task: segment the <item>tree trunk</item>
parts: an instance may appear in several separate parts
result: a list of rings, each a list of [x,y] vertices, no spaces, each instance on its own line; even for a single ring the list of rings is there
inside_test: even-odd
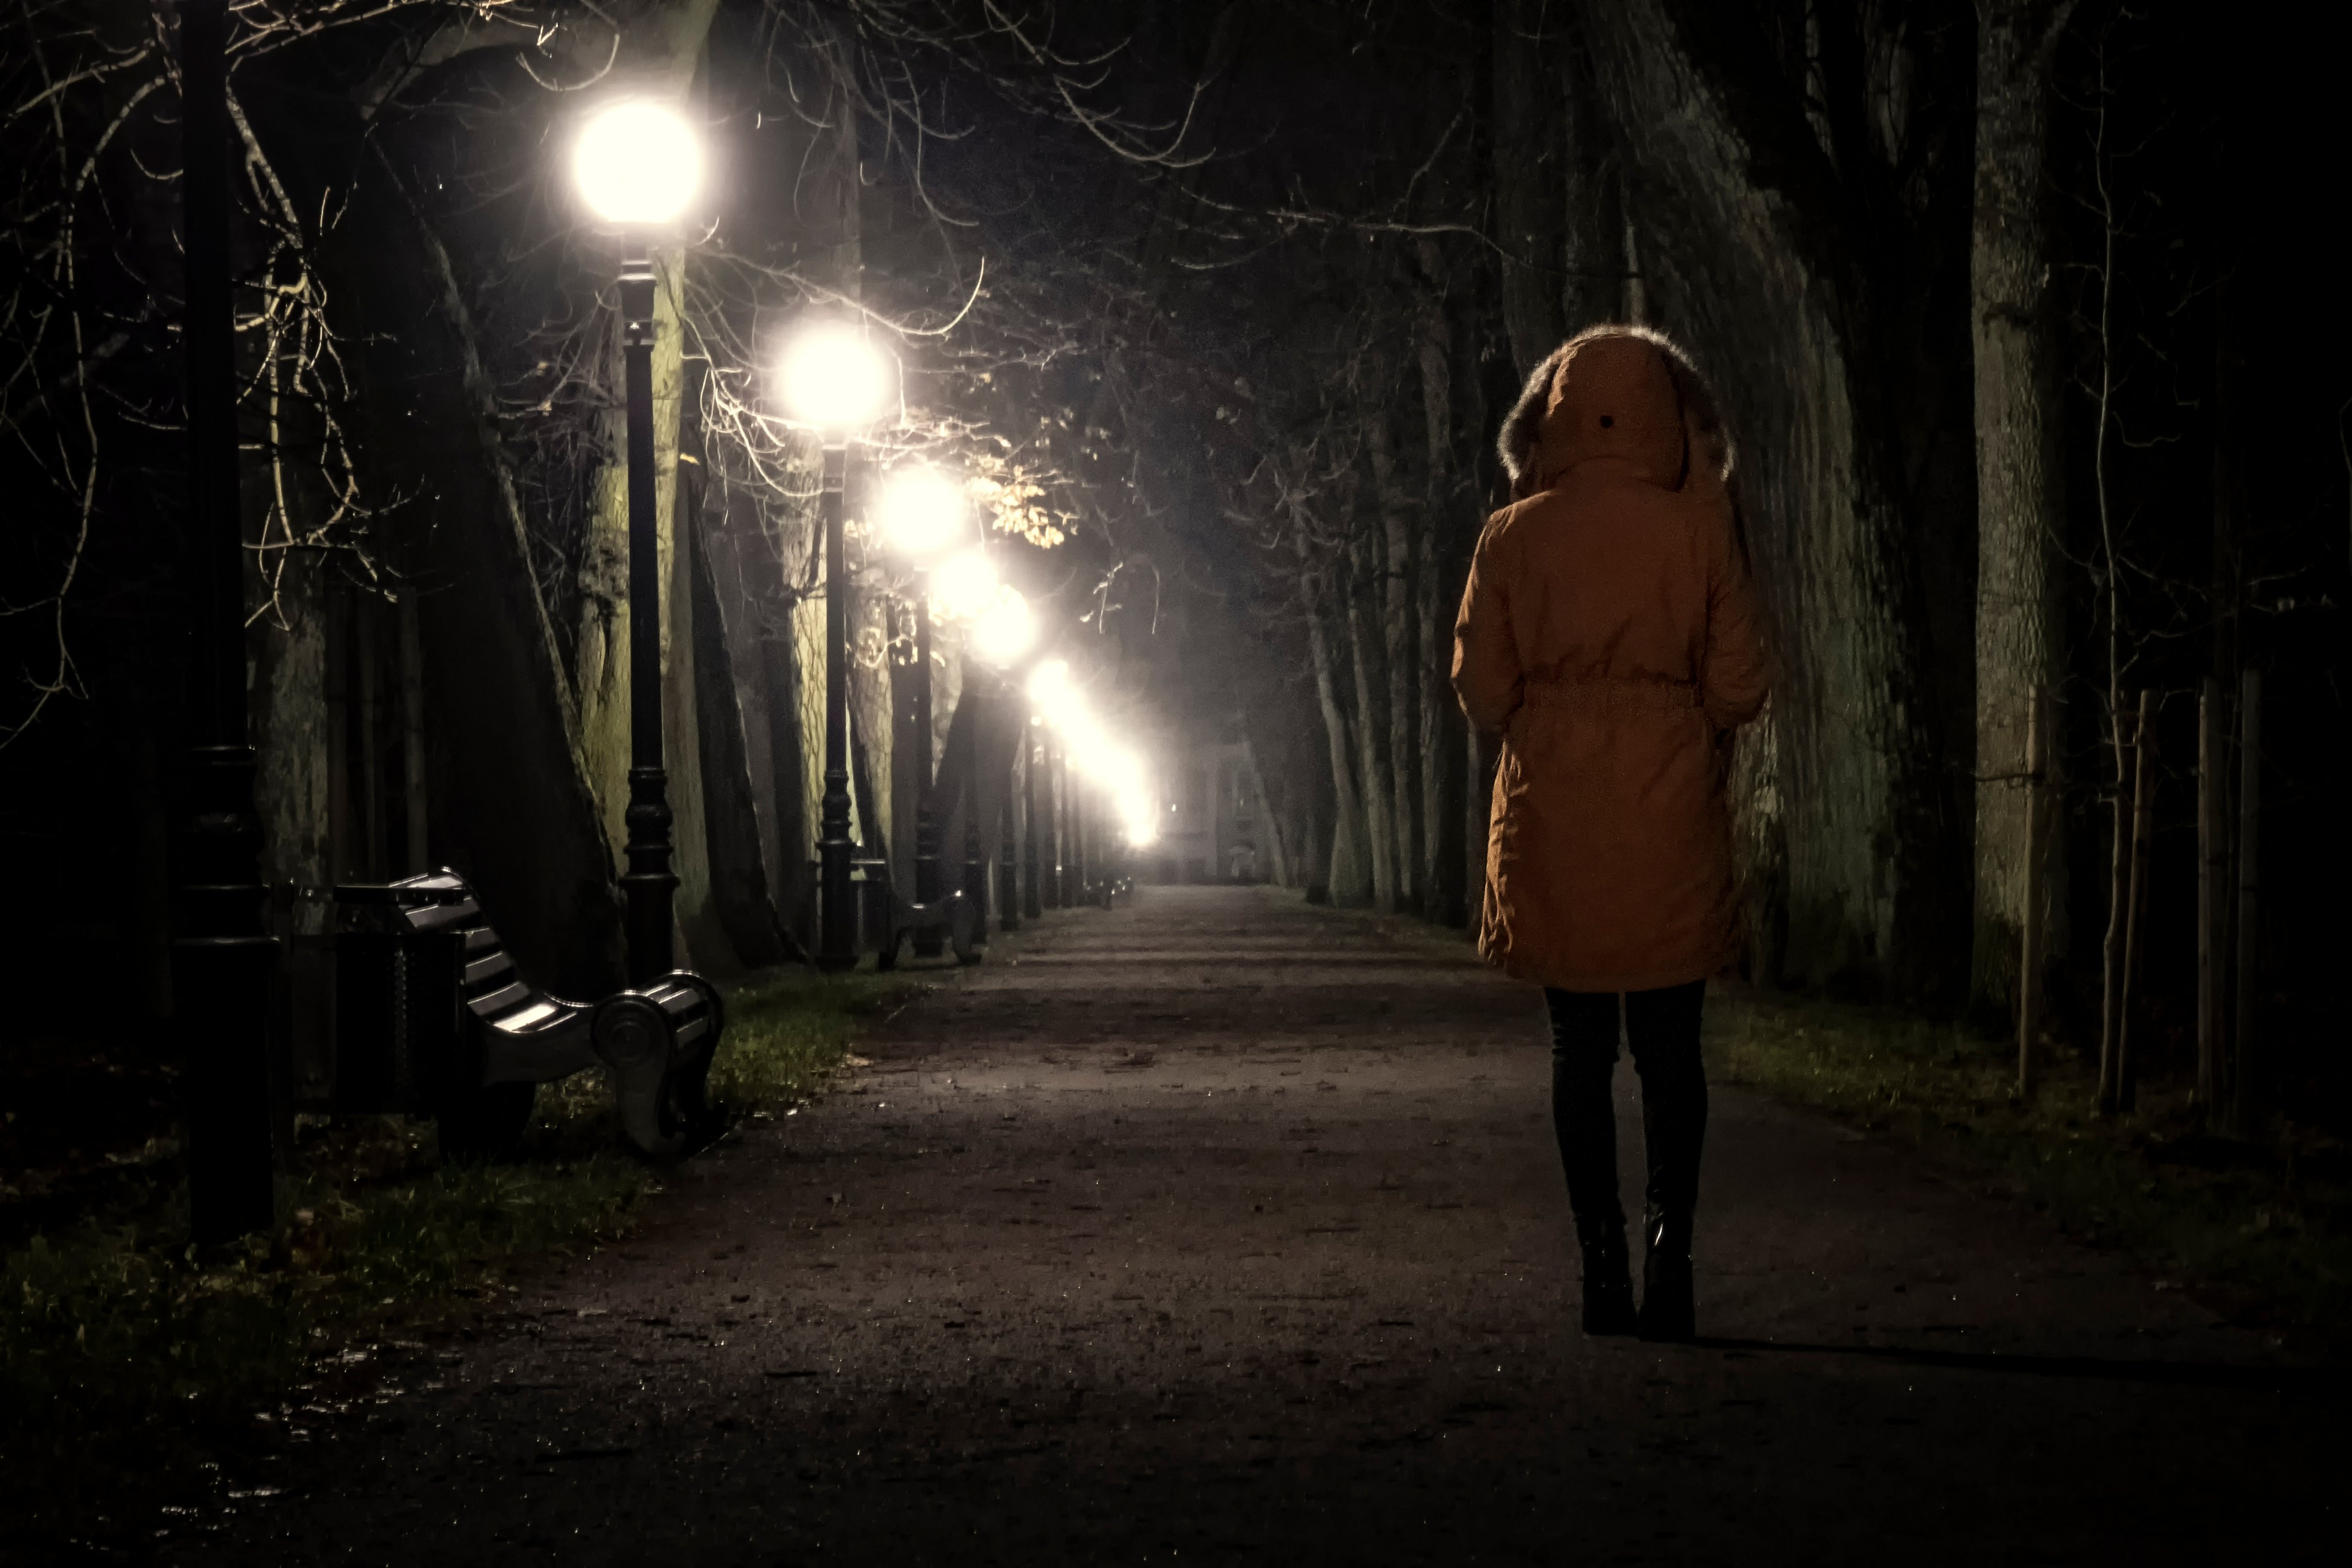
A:
[[[771,893],[761,809],[739,695],[740,688],[709,548],[713,532],[703,514],[705,465],[698,464],[681,481],[680,541],[688,556],[682,568],[689,580],[693,690],[712,911],[741,964],[755,968],[775,965],[793,955]]]
[[[1624,162],[1602,110],[1600,68],[1592,26],[1579,5],[1563,9],[1566,40],[1560,78],[1569,95],[1561,130],[1566,139],[1559,162],[1562,206],[1567,214],[1560,295],[1564,337],[1605,320],[1632,319],[1638,302],[1633,299]]]
[[[1560,11],[1540,0],[1496,0],[1492,15],[1493,189],[1495,237],[1498,247],[1502,315],[1513,359],[1523,378],[1569,335],[1564,308],[1571,291],[1566,266],[1568,227],[1578,209],[1566,196],[1571,185],[1563,163],[1569,149],[1569,104],[1561,93],[1568,43],[1560,29]]]
[[[1444,255],[1434,237],[1423,236],[1417,257],[1423,287],[1418,337],[1427,480],[1420,523],[1414,536],[1413,585],[1416,642],[1413,682],[1418,752],[1417,906],[1425,920],[1451,922],[1455,916],[1448,882],[1447,843],[1458,810],[1447,789],[1447,720],[1454,704],[1447,675],[1451,654],[1439,544],[1441,535],[1470,535],[1474,530],[1462,525],[1465,496],[1454,466],[1453,331],[1447,311],[1449,274]]]
[[[724,654],[712,666],[724,671],[732,687],[729,705],[740,737],[743,768],[767,900],[782,931],[786,956],[804,956],[798,936],[809,887],[806,865],[814,833],[804,811],[800,670],[792,643],[792,608],[796,593],[787,568],[805,554],[805,539],[787,517],[771,533],[756,496],[731,485],[704,484],[698,507],[699,560],[710,579],[709,632],[719,641]]]
[[[890,782],[894,772],[893,752],[896,734],[888,660],[889,603],[877,574],[870,570],[854,573],[854,599],[850,608],[851,662],[848,696],[853,714],[860,840],[865,855],[888,859],[894,831]],[[983,833],[995,833],[994,819],[983,823]]]
[[[593,792],[612,854],[618,860],[625,845],[626,774],[630,760],[628,652],[626,477],[624,465],[609,458],[593,476],[591,505],[576,586],[579,620],[574,637],[579,767]]]
[[[1327,615],[1335,612],[1326,574],[1318,569],[1304,570],[1306,611],[1318,702],[1326,730],[1334,792],[1334,807],[1328,877],[1330,899],[1335,904],[1352,905],[1370,902],[1373,895],[1369,862],[1360,842],[1364,810],[1359,789],[1347,716],[1341,708]]]
[[[2048,224],[2046,168],[2052,61],[2073,0],[1988,0],[1979,7],[1974,220],[1970,267],[1978,519],[1978,580],[1976,602],[1973,1004],[2005,1012],[2012,1003],[2023,894],[2024,793],[2012,776],[2021,757],[2026,693],[2060,678],[2065,488],[2060,447],[2059,348],[2049,288],[2053,260]],[[2055,844],[2045,851],[2054,862],[2064,852]]]
[[[1296,886],[1297,859],[1288,835],[1274,808],[1270,793],[1265,787],[1263,774],[1253,754],[1246,756],[1244,765],[1255,811],[1261,827],[1270,865],[1261,870],[1261,876],[1279,886]]]
[[[467,875],[526,976],[569,995],[601,995],[622,983],[622,928],[608,844],[577,760],[575,710],[532,571],[525,525],[498,430],[497,393],[475,349],[471,317],[443,246],[380,160],[354,184],[347,232],[369,236],[366,246],[337,246],[368,382],[414,415],[370,427],[374,452],[419,499],[404,529],[414,540],[433,789],[430,841],[434,856]]]
[[[1393,900],[1384,907],[1420,910],[1419,776],[1420,706],[1425,684],[1421,677],[1421,641],[1414,629],[1414,588],[1411,574],[1414,553],[1415,509],[1398,472],[1393,434],[1384,409],[1370,410],[1370,450],[1381,520],[1379,589],[1383,652],[1387,675],[1386,775],[1390,781]]]
[[[1394,913],[1398,907],[1395,874],[1396,860],[1392,798],[1386,771],[1383,695],[1377,667],[1381,650],[1371,620],[1378,611],[1380,543],[1365,530],[1359,533],[1351,548],[1350,591],[1344,595],[1341,607],[1349,641],[1357,722],[1355,726],[1365,851],[1371,880],[1373,906],[1382,913]]]
[[[2026,803],[2022,881],[2024,889],[2020,932],[2016,1093],[2021,1100],[2031,1100],[2036,1078],[2043,946],[2041,925],[2046,902],[2041,882],[2042,857],[2039,852],[2045,808],[2042,777],[2048,758],[2047,744],[2051,727],[2048,688],[2037,686],[2030,692],[2026,725],[2024,762]]]
[[[328,722],[328,621],[334,594],[325,580],[324,558],[309,552],[290,552],[278,575],[273,608],[257,625],[247,643],[255,647],[253,726],[257,758],[256,806],[262,828],[261,873],[266,883],[294,890],[300,935],[323,935],[323,901],[336,876],[330,856],[329,758],[345,747],[347,737]]]
[[[427,762],[422,638],[416,594],[412,587],[400,590],[397,618],[401,693],[404,849],[398,870],[403,876],[429,872],[427,792]]]
[[[673,822],[676,920],[688,966],[712,975],[737,975],[744,966],[719,902],[711,857],[711,818],[701,729],[703,680],[698,677],[695,525],[679,462],[686,402],[682,308],[684,256],[673,252],[658,259],[653,380],[658,565],[664,597],[661,633],[664,758]],[[747,926],[758,917],[744,908]]]

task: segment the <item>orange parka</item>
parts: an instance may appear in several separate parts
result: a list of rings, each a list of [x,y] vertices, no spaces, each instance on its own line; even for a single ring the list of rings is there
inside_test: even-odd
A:
[[[1680,352],[1654,332],[1607,326],[1579,335],[1539,367],[1502,436],[1517,501],[1490,518],[1477,545],[1455,629],[1454,685],[1473,724],[1504,737],[1492,798],[1480,952],[1512,976],[1571,992],[1655,989],[1704,977],[1735,960],[1740,943],[1725,787],[1726,734],[1761,711],[1769,684],[1760,622],[1727,490],[1731,453],[1705,388]]]

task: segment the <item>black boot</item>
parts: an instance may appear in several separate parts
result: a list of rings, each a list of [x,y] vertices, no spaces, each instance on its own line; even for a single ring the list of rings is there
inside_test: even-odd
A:
[[[1622,1222],[1581,1242],[1583,1289],[1582,1333],[1593,1336],[1628,1335],[1636,1332],[1636,1316],[1631,1282],[1628,1252]]]
[[[1690,1259],[1691,1218],[1687,1211],[1651,1208],[1646,1212],[1644,1225],[1645,1250],[1644,1285],[1637,1325],[1641,1339],[1656,1342],[1687,1342],[1695,1336],[1695,1308],[1692,1263]]]

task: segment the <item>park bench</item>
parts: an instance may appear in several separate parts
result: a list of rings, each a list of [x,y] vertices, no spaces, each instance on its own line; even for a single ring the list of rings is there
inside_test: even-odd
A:
[[[900,894],[889,875],[887,862],[876,859],[853,862],[855,873],[861,883],[861,919],[868,940],[876,948],[877,969],[895,970],[901,946],[925,930],[941,933],[961,965],[978,962],[981,936],[978,906],[961,890],[950,892],[927,904],[914,902]]]
[[[446,869],[387,884],[341,885],[336,889],[331,1062],[332,1107],[341,1113],[430,1114],[437,1120],[444,1153],[459,1157],[501,1155],[513,1149],[528,1124],[537,1088],[601,1062],[610,1071],[622,1125],[632,1143],[651,1155],[678,1153],[707,1120],[707,1072],[723,1025],[723,1000],[711,982],[683,969],[589,1004],[541,992],[521,977],[465,879]]]

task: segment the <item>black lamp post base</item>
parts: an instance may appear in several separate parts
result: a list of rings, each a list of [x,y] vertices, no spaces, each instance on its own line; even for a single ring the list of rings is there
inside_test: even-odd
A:
[[[856,911],[857,887],[853,879],[853,845],[845,836],[837,840],[830,838],[820,843],[820,934],[815,966],[822,973],[840,973],[855,968],[860,956]],[[824,811],[829,818],[837,811],[845,821],[848,812],[845,793],[837,802],[830,790],[825,800]]]
[[[173,944],[173,984],[185,1055],[192,1238],[200,1247],[222,1244],[272,1226],[275,1210],[272,1092],[268,1045],[280,947],[268,936],[184,937]]]

